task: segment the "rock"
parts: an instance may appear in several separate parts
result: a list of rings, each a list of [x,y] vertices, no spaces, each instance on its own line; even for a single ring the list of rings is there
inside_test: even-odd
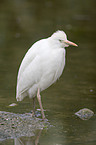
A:
[[[34,136],[37,129],[45,129],[43,128],[47,129],[50,125],[47,120],[41,121],[43,120],[35,117],[34,116],[33,118],[31,113],[25,114],[18,114],[2,111],[0,111],[0,133],[1,131],[0,137],[0,141],[11,138],[21,137],[22,136],[26,136],[31,137],[29,136]]]
[[[91,118],[94,114],[94,112],[92,110],[85,108],[83,109],[82,109],[75,113],[75,115],[76,115],[81,119],[83,120],[87,120]]]
[[[15,103],[13,103],[8,106],[11,107],[18,105]]]

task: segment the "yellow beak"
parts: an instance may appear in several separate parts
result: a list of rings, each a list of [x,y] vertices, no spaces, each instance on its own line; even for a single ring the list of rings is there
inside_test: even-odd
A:
[[[66,40],[65,43],[69,45],[76,46],[77,48],[78,45],[68,40]]]

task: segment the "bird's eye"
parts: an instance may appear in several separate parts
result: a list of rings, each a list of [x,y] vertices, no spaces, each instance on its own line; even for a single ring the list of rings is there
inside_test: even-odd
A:
[[[59,38],[59,42],[62,42],[61,38],[60,40]]]

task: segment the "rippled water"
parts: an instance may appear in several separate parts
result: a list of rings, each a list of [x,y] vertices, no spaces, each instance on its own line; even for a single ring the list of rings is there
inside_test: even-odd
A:
[[[95,116],[88,120],[84,121],[74,115],[74,113],[83,108],[88,108],[92,110],[96,115],[96,39],[96,12],[95,8],[96,2],[93,0],[78,1],[64,0],[57,1],[47,0],[38,1],[32,0],[33,1],[27,0],[24,1],[20,0],[16,0],[12,1],[8,0],[6,1],[1,1],[0,4],[0,111],[5,111],[17,113],[21,113],[30,112],[32,109],[32,105],[31,101],[27,98],[16,106],[11,108],[7,107],[11,103],[16,103],[15,95],[16,79],[17,71],[21,61],[24,55],[30,46],[36,41],[42,38],[48,37],[55,31],[59,29],[64,30],[67,34],[69,39],[76,43],[80,46],[77,48],[71,47],[67,49],[66,62],[66,66],[61,78],[56,83],[46,90],[41,93],[44,108],[46,111],[46,116],[50,122],[53,126],[47,130],[38,130],[34,137],[24,137],[13,139],[6,140],[0,143],[3,145],[20,145],[24,144],[28,145],[37,144],[50,145],[68,145],[81,144],[96,145],[96,118]],[[38,101],[36,108],[39,108]]]

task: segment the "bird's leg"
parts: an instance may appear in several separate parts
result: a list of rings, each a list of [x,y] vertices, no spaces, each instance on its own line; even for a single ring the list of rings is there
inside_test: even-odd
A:
[[[38,88],[37,94],[37,98],[40,106],[42,117],[42,119],[45,119],[45,117],[42,105],[41,100],[40,92]]]
[[[36,115],[35,114],[35,97],[33,97],[33,107],[32,116]]]

